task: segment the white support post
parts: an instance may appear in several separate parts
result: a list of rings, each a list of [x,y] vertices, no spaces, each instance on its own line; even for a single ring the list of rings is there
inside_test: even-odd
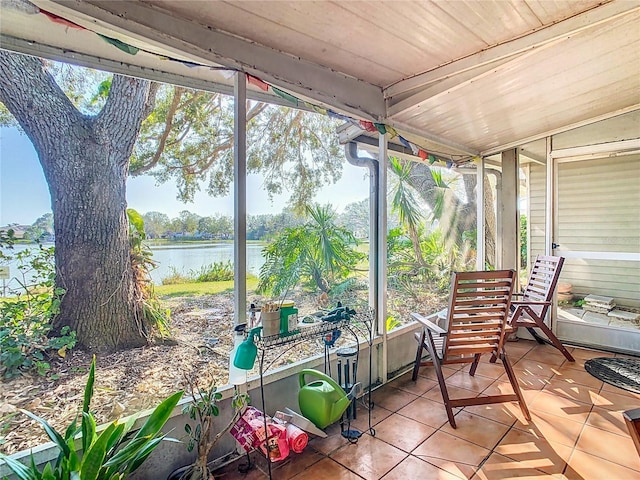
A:
[[[380,378],[383,383],[387,382],[388,364],[388,351],[386,326],[387,308],[387,182],[387,166],[388,162],[387,141],[386,135],[379,135],[379,154],[378,163],[379,167],[378,218],[378,249],[377,256],[378,268],[377,289],[378,293],[377,304],[377,331],[382,333],[383,340],[382,347],[382,355],[377,357],[380,359]]]
[[[518,191],[519,181],[518,152],[516,148],[502,152],[502,191],[500,209],[502,213],[501,218],[501,230],[500,234],[502,238],[501,259],[501,269],[517,269],[519,230],[518,207]]]
[[[485,270],[485,244],[486,240],[485,227],[485,210],[484,206],[485,202],[484,184],[485,170],[485,161],[484,157],[480,157],[477,166],[477,183],[476,192],[477,214],[477,224],[476,228],[477,232],[476,247],[477,256],[476,263],[476,267],[478,271]]]
[[[247,181],[246,177],[247,171],[246,162],[246,77],[244,73],[236,72],[234,82],[234,324],[246,323],[246,212],[247,208],[246,189]]]

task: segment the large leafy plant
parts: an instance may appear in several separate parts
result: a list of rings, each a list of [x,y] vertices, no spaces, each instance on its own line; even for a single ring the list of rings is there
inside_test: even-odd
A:
[[[307,207],[308,220],[304,225],[282,230],[263,251],[265,262],[261,269],[258,291],[262,293],[270,293],[276,297],[285,293],[294,285],[300,282],[313,290],[328,292],[352,273],[363,255],[355,249],[357,241],[351,232],[335,223],[335,214],[329,206]]]
[[[41,471],[37,468],[32,454],[30,465],[26,465],[4,455],[0,456],[19,480],[118,480],[125,479],[143,463],[165,437],[161,431],[182,396],[182,391],[175,393],[159,404],[137,432],[131,431],[136,419],[132,417],[125,423],[116,420],[101,431],[97,431],[95,418],[89,410],[95,378],[95,356],[90,367],[89,375],[85,388],[80,424],[77,417],[63,433],[58,432],[43,419],[30,412],[22,410],[23,413],[41,424],[60,452],[54,464],[47,463]],[[76,437],[81,434],[81,453],[76,452]]]

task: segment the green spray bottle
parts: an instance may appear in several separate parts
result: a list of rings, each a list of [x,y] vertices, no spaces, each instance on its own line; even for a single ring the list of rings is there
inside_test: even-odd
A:
[[[259,332],[262,326],[251,329],[247,338],[237,347],[233,363],[234,366],[240,369],[247,370],[252,370],[257,354],[257,348],[254,341],[255,334],[259,336]]]

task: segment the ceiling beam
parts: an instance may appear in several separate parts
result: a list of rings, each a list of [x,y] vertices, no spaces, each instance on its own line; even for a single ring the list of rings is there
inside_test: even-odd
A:
[[[233,96],[234,92],[233,85],[191,77],[164,70],[136,65],[61,48],[0,34],[0,41],[1,49],[23,54],[100,70],[128,76],[210,92]],[[247,99],[272,104],[291,107],[291,103],[277,96],[260,91],[247,89]],[[300,105],[299,109],[312,111]]]
[[[119,1],[35,0],[36,4],[46,10],[87,27],[87,20],[95,27],[101,25],[120,33],[188,56],[204,63],[212,62],[251,74],[285,89],[295,94],[299,94],[361,118],[378,121],[385,117],[385,108],[381,88],[314,63],[240,38],[190,20],[175,16],[160,8],[141,2],[126,0]]]
[[[583,13],[536,31],[528,35],[515,39],[450,63],[432,70],[398,82],[384,89],[384,95],[386,99],[391,99],[408,92],[417,93],[417,89],[464,73],[540,47],[548,43],[554,42],[565,39],[582,31],[636,11],[640,8],[637,2],[621,1],[612,1]]]
[[[400,122],[395,122],[392,120],[387,122],[387,124],[398,130],[401,130],[405,132],[422,138],[428,141],[439,145],[445,148],[451,149],[460,152],[452,155],[460,155],[479,156],[480,152],[472,147],[452,141],[425,131],[420,130]]]
[[[387,115],[392,118],[396,115],[402,114],[410,110],[420,108],[421,104],[428,100],[432,100],[442,95],[449,93],[465,86],[485,76],[495,74],[502,66],[507,65],[513,60],[513,57],[489,64],[480,66],[471,71],[463,72],[455,76],[446,78],[441,81],[422,89],[417,93],[408,96],[404,98],[400,97],[387,99]]]
[[[555,135],[574,129],[612,118],[621,115],[637,110],[640,110],[640,104],[636,104],[611,112],[610,112],[597,116],[588,118],[575,123],[558,128],[542,132],[535,135],[518,140],[502,145],[494,147],[489,150],[484,151],[479,154],[482,156],[490,156],[512,148],[515,148],[543,138]]]

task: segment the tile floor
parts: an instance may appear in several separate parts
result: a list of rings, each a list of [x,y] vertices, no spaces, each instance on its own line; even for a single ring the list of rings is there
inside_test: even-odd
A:
[[[432,367],[422,367],[417,382],[412,382],[409,373],[375,391],[373,397],[372,423],[376,436],[365,433],[355,445],[341,437],[339,425],[328,427],[328,438],[314,438],[302,454],[293,454],[281,464],[273,464],[272,478],[279,480],[300,479],[337,480],[377,479],[392,480],[433,479],[444,480],[465,479],[550,478],[576,480],[623,480],[640,479],[640,458],[628,434],[621,412],[628,409],[640,407],[640,396],[603,383],[584,370],[584,361],[590,358],[614,355],[577,348],[570,349],[577,362],[571,363],[552,347],[522,340],[507,344],[508,354],[518,377],[532,417],[530,422],[525,420],[517,404],[499,404],[461,408],[456,413],[457,430],[449,425]],[[491,365],[486,357],[479,366],[475,378],[468,376],[468,366],[457,368],[444,367],[452,399],[458,391],[469,397],[469,391],[490,393],[512,391],[500,362]],[[216,474],[216,478],[257,480],[266,478],[264,461],[255,456],[258,467],[242,475],[233,464]],[[355,427],[366,432],[368,425],[366,409],[360,407]]]

